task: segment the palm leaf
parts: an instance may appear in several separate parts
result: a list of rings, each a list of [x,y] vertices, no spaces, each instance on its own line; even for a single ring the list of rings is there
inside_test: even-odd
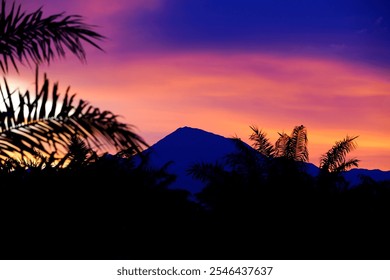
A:
[[[266,157],[255,150],[245,142],[238,138],[231,138],[235,145],[237,152],[230,153],[224,157],[226,163],[230,168],[227,170],[233,170],[238,173],[247,176],[247,175],[256,174],[264,167],[267,162],[268,157]]]
[[[275,157],[285,157],[289,155],[286,155],[286,151],[290,138],[287,134],[283,132],[284,133],[279,133],[279,137],[280,136],[276,142],[275,143],[275,154],[274,152]]]
[[[66,161],[69,161],[66,168],[76,169],[89,164],[98,158],[94,150],[89,147],[78,135],[74,135],[70,140],[68,147],[68,151],[64,157],[63,157],[59,163],[60,166],[63,166]]]
[[[275,150],[273,146],[269,141],[270,140],[266,137],[266,133],[260,130],[255,126],[250,126],[252,133],[249,139],[254,142],[252,145],[255,150],[256,150],[263,155],[269,157],[273,157],[275,152]]]
[[[118,116],[109,111],[102,111],[83,100],[79,100],[78,105],[74,104],[75,94],[70,95],[68,88],[63,99],[59,99],[58,83],[54,84],[51,93],[49,81],[45,75],[43,84],[39,92],[32,94],[28,91],[23,94],[10,90],[6,79],[4,79],[4,86],[0,88],[3,108],[0,107],[0,156],[7,157],[16,153],[20,155],[33,154],[37,150],[47,155],[51,153],[66,150],[74,135],[78,135],[90,147],[101,151],[106,149],[113,148],[117,150],[132,149],[138,152],[142,150],[142,146],[147,146],[146,142],[133,131],[133,127],[118,121]]]
[[[290,137],[286,149],[287,147],[287,152],[286,152],[289,156],[289,158],[293,159],[296,161],[308,162],[309,158],[309,155],[307,147],[308,140],[307,136],[307,132],[306,128],[302,125],[295,127]]]
[[[353,157],[353,159],[350,159],[342,163],[338,166],[337,167],[334,171],[334,172],[338,173],[346,171],[352,168],[353,167],[358,167],[358,163],[361,161]]]
[[[21,6],[15,7],[15,2],[7,12],[5,0],[2,0],[0,19],[0,66],[3,72],[7,72],[10,64],[18,71],[16,61],[23,62],[38,64],[45,62],[50,63],[56,56],[61,57],[65,57],[67,49],[82,61],[86,60],[86,53],[82,43],[85,42],[101,50],[101,49],[95,41],[103,39],[103,36],[92,30],[92,26],[88,25],[84,23],[81,16],[75,15],[66,16],[62,13],[44,17],[41,8],[31,13],[21,12]]]
[[[309,160],[309,155],[307,145],[308,141],[306,128],[302,125],[294,127],[294,128],[290,136],[285,133],[279,133],[279,137],[275,144],[275,157],[283,157],[290,160],[306,162]]]
[[[357,147],[355,140],[358,136],[352,137],[347,136],[342,140],[335,143],[335,144],[328,152],[321,156],[320,163],[320,169],[324,171],[337,173],[343,171],[347,170],[353,166],[358,166],[359,160],[356,159],[346,160],[346,155]]]

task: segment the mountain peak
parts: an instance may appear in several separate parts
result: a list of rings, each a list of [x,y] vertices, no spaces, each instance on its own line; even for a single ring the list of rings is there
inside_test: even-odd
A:
[[[195,131],[197,130],[200,131],[198,130],[205,131],[198,128],[194,128],[189,126],[182,126],[184,127],[180,127],[175,131],[187,131],[185,130],[191,131]]]
[[[233,140],[201,129],[185,126],[177,129],[160,140],[145,151],[149,155],[150,164],[154,167],[159,168],[163,166],[168,162],[172,162],[167,171],[172,173],[178,175],[177,180],[172,184],[172,188],[183,188],[188,189],[194,193],[199,191],[202,187],[202,183],[194,179],[187,175],[187,171],[193,164],[203,162],[215,163],[222,160],[228,154],[237,152],[237,148]]]
[[[212,137],[212,136],[216,137],[220,139],[222,138],[227,139],[227,138],[198,128],[195,128],[187,126],[184,126],[177,129],[173,132],[169,134],[161,140],[163,140],[169,137],[169,138],[173,136],[178,137],[187,137],[189,136],[194,137],[198,136],[199,137],[208,137],[206,136]]]
[[[185,126],[177,129],[163,138],[146,150],[144,151],[148,156],[152,167],[161,168],[171,161],[171,164],[167,167],[167,172],[177,175],[177,180],[171,186],[172,188],[188,190],[193,193],[198,193],[204,186],[202,182],[189,176],[187,171],[194,163],[210,163],[223,162],[227,155],[240,152],[234,140],[197,128]],[[360,183],[362,176],[371,178],[376,181],[390,180],[390,171],[385,172],[377,170],[353,169],[344,173],[346,180],[353,186]],[[318,167],[310,163],[305,163],[307,173],[314,177],[318,175],[319,171]]]

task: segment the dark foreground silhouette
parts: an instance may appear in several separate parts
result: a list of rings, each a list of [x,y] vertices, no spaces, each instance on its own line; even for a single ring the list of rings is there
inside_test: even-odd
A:
[[[212,165],[190,170],[194,176],[202,180],[206,185],[195,201],[190,199],[188,191],[168,189],[174,177],[163,170],[155,170],[145,165],[135,166],[131,157],[94,157],[69,158],[70,164],[65,168],[54,167],[46,162],[23,164],[10,159],[0,158],[0,259],[383,259],[390,259],[389,231],[387,225],[389,217],[389,183],[377,183],[367,179],[358,187],[350,189],[336,176],[322,175],[318,178],[312,178],[297,168],[291,160],[308,160],[306,130],[305,126],[296,126],[291,135],[281,134],[274,151],[263,133],[254,128],[253,140],[258,141],[257,150],[272,159],[271,165],[263,166],[250,163],[228,172]],[[83,103],[71,111],[71,96],[58,118],[52,118],[56,111],[54,104],[50,112],[45,111],[49,88],[46,80],[40,92],[36,81],[36,98],[30,99],[29,94],[19,94],[20,110],[14,110],[11,91],[6,87],[3,97],[6,110],[0,116],[2,126],[1,157],[25,150],[34,155],[36,147],[41,151],[51,142],[67,143],[77,133],[97,131],[114,145],[137,148],[143,141],[123,124],[117,123],[113,115],[94,110]],[[26,14],[12,8],[0,20],[7,38],[1,52],[4,60],[0,61],[0,68],[4,72],[21,60],[38,64],[52,59],[54,55],[63,56],[63,47],[68,48],[79,58],[85,59],[82,40],[100,49],[95,41],[103,38],[77,17],[60,14],[41,19],[41,10]],[[324,169],[332,170],[331,159],[335,158],[333,153],[328,153],[323,162]],[[347,138],[335,147],[348,148],[353,138]],[[336,169],[356,165],[357,161],[343,161]],[[13,40],[14,36],[35,38],[32,45],[24,40]],[[52,90],[53,104],[58,100],[57,85]],[[39,22],[39,28],[16,28],[23,24],[34,27]],[[3,13],[7,11],[5,1],[2,1]],[[289,161],[279,160],[279,156],[285,157]],[[25,36],[30,30],[34,36]],[[41,109],[37,115],[38,102]],[[58,33],[67,35],[62,38]]]
[[[387,225],[390,215],[390,190],[388,182],[378,183],[367,180],[354,189],[340,189],[338,180],[313,178],[291,167],[283,168],[278,164],[276,169],[268,171],[267,177],[253,175],[257,173],[229,171],[214,177],[197,197],[197,201],[189,199],[189,193],[183,190],[169,190],[168,185],[175,178],[162,170],[154,170],[146,165],[136,167],[131,159],[104,156],[84,164],[76,164],[60,169],[48,167],[8,170],[3,165],[0,176],[0,220],[1,259],[390,259],[390,233]]]

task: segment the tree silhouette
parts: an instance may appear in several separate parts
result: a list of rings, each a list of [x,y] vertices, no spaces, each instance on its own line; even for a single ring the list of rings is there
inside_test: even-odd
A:
[[[294,127],[294,128],[290,136],[285,133],[279,133],[279,137],[274,146],[270,143],[264,132],[260,130],[255,126],[250,126],[252,133],[249,139],[254,142],[253,147],[259,152],[267,157],[276,158],[282,157],[290,160],[306,162],[309,160],[309,155],[307,147],[308,140],[306,127],[302,125]]]
[[[172,245],[177,237],[177,233],[185,231],[187,236],[197,229],[195,214],[199,212],[197,205],[187,199],[189,192],[182,190],[171,190],[166,187],[174,179],[173,175],[166,172],[165,167],[157,169],[149,165],[146,158],[141,165],[135,163],[135,157],[122,157],[122,153],[97,155],[95,151],[89,149],[81,139],[74,137],[68,146],[69,152],[64,158],[71,162],[60,168],[56,165],[50,164],[50,159],[39,155],[26,161],[9,159],[9,170],[0,165],[0,197],[5,198],[0,205],[0,216],[3,222],[2,226],[5,230],[0,233],[1,238],[10,242],[2,247],[0,254],[1,258],[43,258],[47,259],[56,258],[89,258],[127,258],[137,256],[147,257],[151,255],[162,257],[166,254],[165,250],[160,251],[155,248],[165,247],[171,250],[186,251],[186,247]]]
[[[347,170],[354,166],[354,167],[358,167],[359,160],[355,158],[351,159],[346,159],[347,154],[356,148],[356,143],[355,141],[358,136],[352,137],[347,136],[343,140],[336,142],[334,146],[326,153],[321,156],[320,163],[320,170],[331,173],[339,173]]]
[[[9,245],[3,246],[0,255],[6,258],[45,258],[107,258],[149,257],[151,251],[156,258],[164,257],[168,250],[183,253],[188,252],[187,247],[180,243],[173,246],[179,232],[187,236],[197,231],[198,215],[202,210],[193,202],[189,201],[187,191],[167,189],[169,185],[176,177],[166,171],[169,164],[159,169],[153,168],[139,152],[148,144],[133,131],[133,127],[119,121],[118,116],[109,111],[102,111],[83,100],[76,101],[76,96],[67,89],[64,95],[60,95],[58,83],[51,86],[45,74],[42,86],[38,86],[38,73],[37,69],[35,93],[11,90],[5,77],[0,90],[0,215],[3,229],[0,234],[0,238],[7,241]],[[63,57],[67,49],[84,62],[85,54],[82,41],[100,49],[95,41],[104,37],[92,31],[78,16],[54,15],[44,18],[40,9],[30,14],[23,13],[15,4],[8,11],[3,0],[0,18],[0,66],[5,73],[12,67],[18,70],[17,63],[38,65],[44,62],[50,63],[55,57]],[[97,153],[109,148],[119,151],[114,155]],[[134,158],[142,159],[139,165]]]
[[[34,155],[37,151],[47,156],[61,148],[66,148],[73,136],[77,134],[91,147],[101,149],[113,147],[118,150],[129,149],[138,152],[146,145],[145,141],[133,131],[132,127],[118,121],[118,117],[109,111],[102,111],[83,100],[74,105],[75,94],[70,95],[68,88],[63,99],[59,100],[58,82],[50,89],[49,81],[45,74],[43,85],[39,89],[38,80],[38,65],[44,62],[50,63],[56,56],[65,57],[67,49],[82,61],[86,61],[86,54],[82,43],[87,43],[101,50],[100,46],[95,41],[105,38],[92,30],[90,25],[85,24],[80,16],[59,14],[44,17],[41,8],[31,13],[21,12],[21,5],[12,4],[11,8],[6,7],[6,2],[2,0],[0,19],[0,66],[4,73],[8,71],[10,63],[18,71],[17,61],[23,64],[33,62],[36,66],[35,95],[27,91],[23,93],[11,90],[5,78],[3,84],[0,88],[2,105],[0,109],[0,157]]]
[[[222,162],[212,163],[198,163],[191,166],[187,172],[194,177],[202,181],[206,184],[204,191],[198,195],[202,201],[211,206],[235,203],[237,199],[241,197],[241,203],[246,204],[260,193],[268,192],[272,188],[280,190],[282,188],[298,190],[290,187],[292,182],[300,188],[304,189],[309,183],[308,175],[301,171],[301,167],[298,163],[308,161],[307,136],[306,128],[302,125],[295,127],[290,136],[285,133],[279,133],[280,136],[273,147],[265,133],[254,126],[250,126],[252,133],[249,138],[253,143],[253,149],[238,138],[233,138],[237,151],[238,152],[227,155]]]
[[[280,137],[274,147],[269,141],[265,133],[254,126],[250,126],[253,132],[250,138],[253,142],[253,149],[236,139],[238,146],[238,152],[227,156],[224,161],[213,163],[199,163],[192,166],[189,171],[194,177],[203,181],[206,187],[196,196],[209,213],[208,231],[215,233],[210,242],[213,248],[223,251],[224,245],[218,242],[221,235],[226,240],[236,240],[239,246],[255,246],[259,240],[268,240],[267,244],[262,243],[257,249],[267,256],[280,256],[271,244],[278,244],[283,249],[279,251],[285,258],[294,258],[297,251],[305,257],[324,256],[339,257],[364,256],[364,252],[370,252],[373,238],[378,245],[385,240],[388,233],[383,222],[390,211],[388,200],[390,192],[388,186],[376,184],[366,179],[363,186],[355,188],[343,188],[341,172],[359,164],[357,159],[346,160],[346,154],[356,147],[356,137],[346,137],[343,141],[337,142],[322,158],[320,175],[314,178],[299,166],[308,166],[302,162],[308,160],[306,128],[297,125],[290,136],[280,132]],[[239,221],[240,227],[232,227],[233,221]],[[356,243],[363,244],[363,251],[356,248]],[[345,248],[344,252],[339,253],[339,247]],[[261,221],[266,216],[267,223]],[[374,236],[378,235],[382,236],[376,240]],[[258,228],[251,227],[255,223]],[[288,252],[295,252],[291,256]],[[375,233],[372,229],[379,230]],[[228,255],[229,251],[222,254]]]
[[[353,167],[358,167],[359,160],[355,158],[350,159],[346,159],[347,154],[356,148],[357,145],[355,141],[358,136],[351,137],[347,135],[343,140],[337,141],[329,151],[322,155],[320,159],[320,166],[319,164],[320,172],[318,178],[319,186],[324,190],[328,192],[338,192],[347,190],[348,184],[345,180],[341,175],[341,173]]]
[[[267,157],[274,157],[275,153],[275,149],[273,145],[272,145],[267,137],[266,133],[261,130],[260,130],[255,126],[250,126],[252,133],[249,139],[254,142],[252,145],[254,149],[258,151],[261,154]]]
[[[131,126],[118,121],[118,116],[109,111],[103,111],[91,105],[87,101],[81,100],[74,105],[75,94],[69,94],[69,87],[61,101],[57,82],[50,88],[49,81],[45,75],[43,84],[39,92],[32,94],[28,91],[24,93],[11,91],[5,78],[4,87],[0,89],[4,110],[0,110],[0,156],[5,157],[16,155],[24,156],[34,154],[36,150],[47,155],[53,152],[59,152],[68,146],[72,138],[76,134],[87,142],[88,146],[101,150],[112,147],[118,150],[130,148],[138,152],[147,145],[145,141],[133,131]]]
[[[61,57],[65,57],[67,49],[82,61],[86,60],[86,53],[82,43],[85,42],[99,49],[101,49],[95,41],[103,39],[104,37],[91,29],[91,26],[84,23],[81,16],[75,15],[55,14],[47,17],[43,17],[43,13],[41,8],[31,13],[21,12],[21,4],[16,7],[14,2],[11,8],[7,10],[6,4],[5,0],[2,0],[0,19],[0,66],[3,72],[8,72],[10,63],[18,72],[17,62],[30,64],[30,61],[37,65],[43,62],[50,63],[56,56]]]

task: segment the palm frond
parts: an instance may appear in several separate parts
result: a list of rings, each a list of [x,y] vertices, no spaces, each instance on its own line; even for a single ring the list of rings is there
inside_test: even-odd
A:
[[[351,137],[347,136],[343,140],[336,142],[334,146],[326,153],[321,156],[320,161],[320,169],[330,172],[337,172],[344,171],[353,166],[358,166],[359,160],[355,159],[350,160],[346,161],[346,157],[348,153],[355,149],[356,149],[357,145],[355,141],[358,136]]]
[[[66,155],[62,158],[59,164],[61,167],[68,160],[67,168],[79,168],[83,166],[87,165],[98,158],[96,152],[92,149],[77,135],[73,135],[70,140],[68,147],[68,151]]]
[[[0,170],[7,173],[17,171],[22,171],[29,170],[29,172],[36,170],[40,171],[46,168],[51,168],[55,166],[56,157],[55,157],[53,152],[48,156],[44,155],[37,150],[33,150],[30,157],[17,157],[13,158],[9,157],[3,158],[0,157]]]
[[[260,154],[245,142],[238,138],[231,138],[234,142],[237,152],[227,154],[224,158],[227,166],[230,167],[228,170],[230,171],[230,169],[240,174],[244,174],[257,173],[266,163],[266,157],[264,155]]]
[[[232,137],[230,138],[229,138],[233,143],[234,144],[236,149],[237,149],[238,153],[244,153],[242,154],[251,153],[253,156],[255,153],[251,147],[246,143],[239,138],[237,137]]]
[[[269,141],[270,140],[266,137],[266,133],[260,130],[255,126],[250,126],[252,133],[249,139],[254,142],[252,145],[254,149],[258,151],[261,154],[267,157],[273,157],[275,152],[275,150],[273,146]]]
[[[360,160],[354,158],[346,161],[341,164],[336,168],[335,172],[338,173],[346,171],[354,167],[358,167]]]
[[[93,149],[102,150],[113,148],[121,150],[130,148],[138,152],[147,145],[145,141],[133,131],[133,127],[118,121],[118,116],[109,111],[103,111],[91,105],[87,101],[81,100],[75,105],[75,94],[70,95],[68,88],[63,99],[59,100],[58,83],[53,84],[51,94],[49,81],[45,75],[43,84],[39,92],[32,94],[28,91],[24,93],[11,91],[5,78],[4,86],[0,88],[1,97],[3,102],[0,106],[0,156],[9,156],[16,153],[20,155],[31,154],[36,150],[46,154],[67,148],[73,136],[77,135]]]
[[[279,137],[275,144],[275,157],[283,157],[290,160],[306,162],[309,160],[309,155],[307,146],[308,140],[306,127],[302,125],[298,126],[295,126],[290,136],[285,133],[279,133]]]
[[[307,162],[309,159],[309,155],[307,145],[308,141],[307,134],[306,126],[305,127],[302,125],[294,127],[293,131],[289,139],[288,143],[286,147],[287,151],[285,153],[289,155],[289,158],[296,160],[294,161],[298,161]]]
[[[56,56],[65,58],[67,49],[82,61],[86,61],[86,53],[82,42],[87,43],[101,50],[96,41],[105,38],[91,29],[94,27],[84,23],[82,17],[78,15],[55,14],[44,18],[41,8],[31,13],[22,12],[19,4],[16,8],[14,2],[11,8],[7,10],[5,0],[2,0],[0,19],[0,66],[3,72],[7,72],[10,64],[18,71],[17,61],[21,63],[26,62],[29,64],[31,60],[34,64],[40,64],[44,62],[50,63]]]
[[[286,157],[286,148],[288,145],[289,140],[290,142],[290,138],[286,133],[282,132],[284,133],[279,133],[279,137],[277,141],[275,143],[275,154],[274,152],[275,157]]]

